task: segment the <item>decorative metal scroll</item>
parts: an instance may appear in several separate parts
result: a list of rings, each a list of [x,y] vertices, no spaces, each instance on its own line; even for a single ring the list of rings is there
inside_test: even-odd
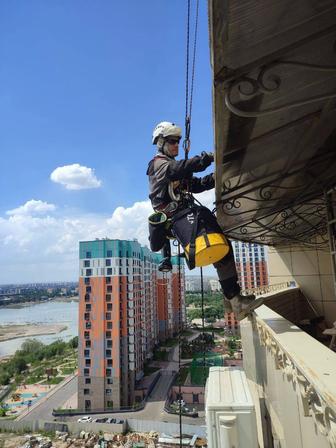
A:
[[[274,245],[283,244],[285,240],[290,243],[302,244],[310,247],[327,248],[328,244],[327,226],[324,201],[320,199],[288,208],[259,219],[253,218],[249,219],[247,223],[232,228],[227,231],[230,237],[238,240],[253,241],[257,243]]]
[[[225,103],[227,108],[234,114],[241,117],[260,117],[276,113],[322,101],[326,101],[331,99],[336,98],[336,92],[329,92],[322,95],[313,96],[297,101],[290,102],[279,106],[253,111],[241,109],[233,100],[234,94],[238,92],[240,100],[245,101],[262,94],[268,95],[280,91],[282,82],[280,76],[276,72],[279,67],[292,66],[297,68],[328,73],[332,72],[336,72],[336,66],[322,65],[293,61],[284,61],[276,61],[262,67],[256,77],[247,76],[243,76],[233,81],[227,89],[225,96]]]
[[[312,417],[316,426],[322,435],[326,437],[331,448],[336,448],[336,417],[335,406],[331,406],[325,397],[321,395],[315,386],[301,369],[296,365],[295,361],[279,344],[268,327],[258,319],[255,324],[259,335],[260,344],[265,347],[272,354],[276,369],[282,371],[285,378],[292,383],[294,390],[296,390],[301,400],[303,411],[305,417]]]

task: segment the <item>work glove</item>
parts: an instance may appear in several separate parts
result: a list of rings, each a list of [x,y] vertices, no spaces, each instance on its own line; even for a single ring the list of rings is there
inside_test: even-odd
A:
[[[210,165],[214,160],[214,154],[211,152],[207,152],[203,151],[201,154],[202,159],[203,161],[206,165]]]

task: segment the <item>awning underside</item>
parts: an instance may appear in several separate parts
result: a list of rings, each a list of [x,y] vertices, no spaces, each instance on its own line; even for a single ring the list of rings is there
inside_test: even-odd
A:
[[[336,6],[333,1],[321,0],[312,1],[300,0],[295,2],[264,0],[259,2],[244,0],[240,2],[209,0],[210,36],[214,82],[214,109],[216,156],[216,189],[217,215],[221,225],[228,236],[237,239],[275,245],[298,243],[326,245],[327,241],[323,192],[336,184]]]

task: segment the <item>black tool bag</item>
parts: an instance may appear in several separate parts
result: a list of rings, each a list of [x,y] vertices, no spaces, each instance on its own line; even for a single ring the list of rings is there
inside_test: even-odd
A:
[[[149,216],[148,220],[149,226],[149,235],[150,247],[152,251],[156,252],[162,249],[167,239],[167,217],[165,213],[161,212],[156,212]]]
[[[172,218],[172,233],[183,247],[186,253],[188,247],[188,255],[186,258],[189,268],[192,269],[195,267],[196,239],[200,236],[204,236],[205,239],[208,239],[208,235],[213,234],[219,234],[224,238],[222,231],[215,217],[208,208],[201,206],[196,206],[196,205],[185,209],[175,214]]]

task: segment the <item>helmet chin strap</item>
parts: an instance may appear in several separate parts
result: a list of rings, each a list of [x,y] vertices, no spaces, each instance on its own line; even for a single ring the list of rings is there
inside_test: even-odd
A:
[[[169,148],[169,144],[166,142],[160,142],[159,140],[157,147],[158,145],[158,151],[161,152],[165,155],[171,158],[176,158],[170,153]]]

